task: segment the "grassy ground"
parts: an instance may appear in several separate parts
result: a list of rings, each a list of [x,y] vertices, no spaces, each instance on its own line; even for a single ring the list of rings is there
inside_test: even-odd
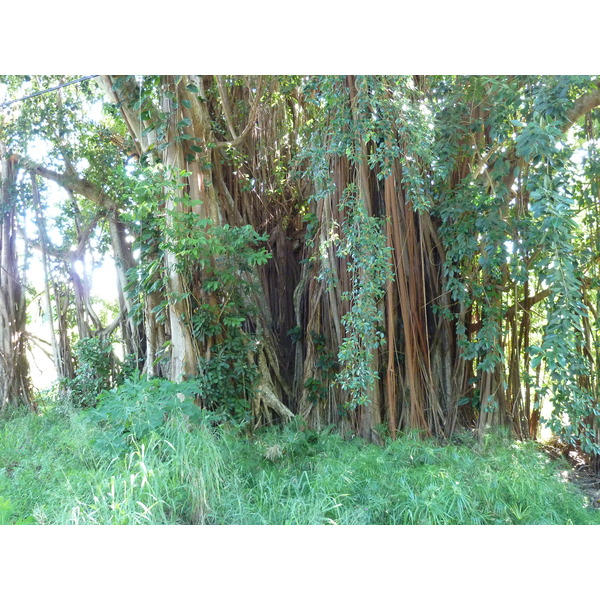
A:
[[[335,434],[304,431],[293,425],[283,430],[272,428],[249,438],[229,427],[190,422],[190,418],[174,412],[168,420],[136,439],[91,420],[83,412],[53,408],[42,415],[18,414],[0,420],[0,523],[79,524],[600,524],[600,511],[585,507],[585,499],[575,488],[559,480],[558,471],[566,465],[551,461],[532,445],[516,443],[507,438],[489,437],[479,446],[467,435],[446,446],[408,434],[382,447],[364,444],[360,439],[344,440]]]

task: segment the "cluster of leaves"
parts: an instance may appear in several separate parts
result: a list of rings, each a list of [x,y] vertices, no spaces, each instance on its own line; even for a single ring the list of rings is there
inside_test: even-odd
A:
[[[462,317],[456,319],[457,338],[462,357],[468,361],[474,361],[480,371],[491,371],[504,363],[503,347],[500,341],[505,308],[501,291],[505,282],[505,273],[509,261],[508,244],[515,250],[519,243],[518,236],[511,240],[513,232],[507,219],[506,199],[509,194],[505,182],[511,167],[502,150],[520,124],[516,119],[526,108],[526,99],[520,93],[521,87],[527,83],[526,78],[456,78],[461,85],[446,87],[441,81],[431,102],[436,105],[436,138],[433,150],[433,191],[435,199],[434,215],[441,218],[440,235],[446,251],[444,267],[445,284]],[[475,336],[467,330],[463,317],[467,311],[480,315],[481,324]],[[458,184],[451,182],[466,160],[471,164],[468,172]],[[512,264],[523,264],[513,256]],[[447,310],[443,316],[454,318]],[[480,107],[478,111],[473,111],[473,106]]]
[[[578,249],[577,232],[580,228],[575,208],[577,194],[585,194],[574,178],[575,166],[571,159],[578,142],[568,141],[562,132],[574,100],[591,86],[589,78],[573,77],[510,77],[506,78],[467,77],[456,79],[461,85],[448,85],[449,81],[441,78],[431,98],[437,108],[433,187],[436,200],[435,214],[442,218],[440,233],[447,251],[445,265],[446,285],[458,307],[455,313],[459,347],[464,359],[474,361],[480,371],[505,366],[502,330],[506,323],[507,289],[515,289],[513,300],[518,305],[520,293],[530,294],[533,286],[550,291],[545,322],[534,317],[533,324],[536,338],[541,327],[540,339],[528,351],[533,360],[523,359],[524,379],[530,381],[529,367],[538,370],[543,364],[550,379],[538,389],[542,397],[550,398],[555,409],[549,423],[558,434],[590,451],[598,450],[591,424],[597,417],[589,382],[591,365],[582,347],[583,325],[588,316],[582,295],[582,251]],[[466,331],[464,313],[480,318],[479,327]],[[463,179],[452,187],[452,180],[460,172]],[[469,163],[466,177],[458,166]]]
[[[253,360],[249,360],[256,348],[255,337],[238,328],[229,330],[223,341],[212,347],[210,359],[202,356],[199,360],[199,373],[197,380],[199,395],[205,407],[224,417],[237,423],[246,423],[250,417],[251,403],[258,375],[256,364]]]
[[[63,380],[62,385],[67,391],[73,405],[84,408],[94,406],[100,393],[105,390],[110,389],[114,383],[114,368],[111,342],[97,337],[79,339],[74,347],[76,362],[75,378]]]
[[[201,357],[199,363],[200,380],[202,385],[201,395],[206,405],[214,409],[224,410],[237,420],[244,420],[248,417],[252,395],[257,376],[256,363],[250,360],[257,348],[257,337],[250,327],[257,308],[251,299],[256,287],[250,277],[253,267],[267,263],[269,255],[263,246],[266,236],[261,236],[250,226],[233,228],[226,225],[218,227],[207,224],[198,231],[195,243],[185,258],[192,260],[194,265],[202,269],[202,298],[193,303],[191,326],[195,338],[205,344],[210,337],[216,342],[211,349],[210,358]]]
[[[369,390],[375,385],[378,374],[372,367],[372,354],[384,341],[385,337],[380,327],[383,317],[379,302],[383,298],[388,280],[391,278],[389,252],[379,219],[367,215],[364,203],[352,185],[345,190],[342,205],[348,216],[342,227],[343,236],[338,251],[338,255],[349,257],[348,271],[351,273],[352,289],[342,295],[350,304],[350,310],[341,318],[347,333],[339,349],[338,356],[341,366],[337,379],[342,388],[349,391],[351,400],[350,409],[369,402]]]
[[[172,228],[163,248],[176,254],[178,268],[192,280],[200,283],[186,298],[191,306],[191,328],[194,338],[203,345],[212,344],[210,357],[199,357],[200,394],[205,405],[211,408],[225,411],[237,420],[244,420],[248,417],[253,388],[257,375],[256,363],[249,359],[257,349],[256,334],[250,327],[257,308],[251,297],[258,285],[250,277],[255,267],[266,263],[270,256],[264,245],[268,236],[260,236],[250,225],[235,227],[214,225],[210,219],[201,219],[194,213],[175,212],[173,216]]]
[[[196,338],[204,342],[204,338],[224,335],[229,328],[239,328],[256,309],[250,301],[250,296],[254,288],[249,276],[256,265],[265,265],[270,255],[263,246],[268,237],[259,235],[250,225],[240,227],[220,226],[213,225],[210,219],[203,219],[192,213],[178,213],[175,216],[170,238],[164,243],[163,248],[173,252],[177,257],[177,268],[183,272],[201,279],[202,297],[196,297],[192,313],[192,327]],[[212,297],[212,303],[204,300]]]
[[[458,345],[465,360],[477,360],[478,369],[489,371],[502,364],[504,357],[500,338],[504,309],[502,305],[501,290],[508,255],[505,243],[507,239],[507,227],[502,215],[502,194],[491,195],[485,184],[468,181],[459,187],[439,210],[442,220],[440,232],[447,250],[444,268],[447,289],[453,300],[461,306],[463,311],[478,309],[481,315],[481,326],[475,338],[468,336],[464,320],[456,319]]]
[[[99,424],[105,433],[98,443],[118,448],[125,448],[130,438],[141,441],[151,433],[163,427],[170,415],[175,412],[185,416],[191,423],[200,423],[203,418],[202,410],[193,403],[200,391],[199,382],[193,381],[177,383],[158,378],[148,379],[138,375],[124,381],[122,385],[102,392],[98,397],[96,406],[86,412],[92,422]]]
[[[572,168],[569,149],[565,150],[560,143],[564,137],[559,129],[547,123],[546,115],[536,114],[539,127],[525,129],[520,137],[526,138],[517,146],[526,159],[540,161],[544,167],[542,171],[531,175],[528,182],[531,200],[531,211],[536,227],[535,236],[528,242],[545,251],[538,254],[536,266],[550,292],[542,345],[529,348],[534,367],[544,360],[550,377],[550,386],[544,386],[541,391],[551,397],[553,412],[548,422],[550,428],[568,442],[579,445],[587,454],[600,454],[596,433],[592,425],[600,415],[594,396],[594,392],[586,382],[591,367],[588,355],[583,351],[584,323],[588,312],[582,297],[582,266],[575,251],[578,227],[576,220],[575,199],[569,195],[569,173]]]

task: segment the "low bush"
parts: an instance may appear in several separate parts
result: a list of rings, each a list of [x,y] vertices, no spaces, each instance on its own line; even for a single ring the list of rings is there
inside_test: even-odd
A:
[[[99,394],[96,406],[85,413],[91,421],[99,425],[102,432],[97,444],[115,450],[122,450],[126,448],[128,438],[139,441],[152,432],[159,431],[165,424],[169,416],[175,412],[196,425],[211,418],[212,414],[203,411],[193,403],[198,391],[198,384],[193,381],[177,383],[162,379],[147,379],[137,375],[116,388],[106,390]]]

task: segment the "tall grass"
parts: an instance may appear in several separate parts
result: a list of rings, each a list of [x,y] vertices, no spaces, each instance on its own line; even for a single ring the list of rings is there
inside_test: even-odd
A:
[[[489,436],[482,445],[465,436],[458,443],[442,446],[409,433],[382,447],[364,444],[360,439],[345,440],[330,431],[319,434],[291,425],[282,430],[273,427],[249,438],[223,426],[216,427],[208,422],[192,422],[186,415],[175,412],[141,439],[130,436],[122,443],[106,443],[111,433],[79,411],[49,410],[45,415],[17,414],[0,421],[0,523],[28,522],[66,524],[574,524],[600,524],[600,511],[587,508],[584,496],[557,476],[562,465],[551,461],[530,444],[515,443],[507,437]]]
[[[531,445],[513,443],[505,438],[489,437],[483,446],[476,444],[439,446],[432,440],[421,440],[415,435],[404,436],[382,448],[357,441],[348,442],[333,434],[321,435],[284,432],[282,436],[270,431],[251,442],[236,440],[228,447],[229,456],[242,456],[243,466],[232,470],[231,476],[237,477],[235,492],[222,498],[219,521],[246,524],[272,523],[406,524],[537,524],[600,523],[600,512],[585,507],[585,500],[577,490],[561,481],[557,474],[558,467]],[[265,458],[273,445],[279,445],[279,457],[274,462]]]

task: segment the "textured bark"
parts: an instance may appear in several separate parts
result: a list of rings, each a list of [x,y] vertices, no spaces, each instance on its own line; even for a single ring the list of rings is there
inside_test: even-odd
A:
[[[0,143],[0,320],[0,411],[10,406],[19,406],[24,405],[30,408],[35,408],[27,358],[26,307],[24,291],[22,286],[16,244],[17,233],[16,224],[17,209],[14,188],[17,174],[14,160],[7,155],[4,145]]]
[[[600,106],[600,85],[596,89],[586,93],[579,97],[567,113],[566,117],[566,121],[561,130],[565,132],[580,118],[598,106]]]
[[[456,356],[450,324],[433,313],[432,306],[444,299],[442,273],[443,251],[436,233],[436,227],[427,213],[417,213],[406,199],[402,165],[397,161],[388,165],[390,173],[380,184],[376,170],[368,169],[370,148],[363,142],[358,142],[362,159],[351,167],[344,158],[330,159],[330,172],[336,187],[336,194],[320,195],[315,211],[319,227],[318,242],[312,252],[319,257],[322,266],[339,283],[331,288],[314,281],[315,272],[305,269],[301,285],[305,300],[297,299],[296,306],[305,313],[304,319],[298,319],[306,332],[301,413],[311,426],[316,427],[334,422],[350,424],[364,439],[378,440],[378,427],[385,417],[392,438],[399,428],[415,428],[427,434],[444,434],[447,413],[452,412],[451,421],[456,422],[456,402],[451,403],[456,393],[452,387],[452,368]],[[344,392],[337,387],[331,389],[326,403],[310,402],[307,384],[322,376],[317,366],[320,354],[311,339],[312,332],[325,338],[326,350],[336,356],[345,334],[341,319],[350,308],[340,297],[351,288],[347,260],[335,256],[336,238],[340,233],[336,226],[346,218],[339,206],[341,194],[352,181],[356,183],[362,200],[369,215],[386,219],[385,233],[388,245],[391,249],[390,262],[395,278],[389,283],[379,309],[385,320],[386,348],[372,351],[370,367],[373,372],[384,375],[370,388],[370,402],[340,421],[339,410],[347,401]],[[353,118],[358,124],[357,97],[361,92],[356,77],[346,77],[345,82]],[[393,130],[387,143],[391,145]]]

